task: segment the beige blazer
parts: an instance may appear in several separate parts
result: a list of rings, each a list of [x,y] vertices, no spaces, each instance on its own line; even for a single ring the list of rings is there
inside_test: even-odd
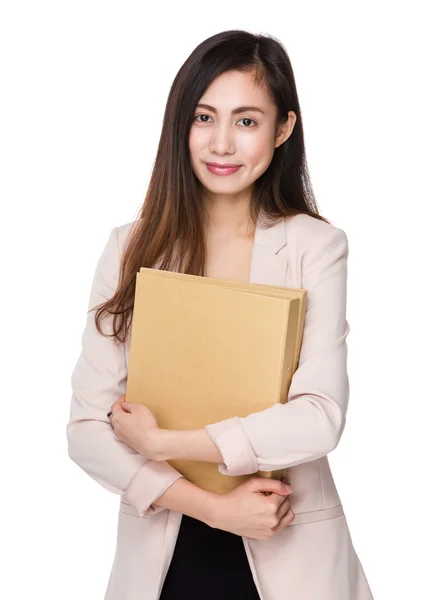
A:
[[[349,396],[346,339],[350,330],[346,315],[348,241],[344,230],[306,215],[297,215],[270,228],[256,227],[249,282],[308,289],[308,303],[299,367],[293,375],[287,403],[247,416],[207,425],[206,429],[221,451],[224,461],[218,468],[226,474],[251,474],[257,471],[287,468],[293,492],[289,497],[296,518],[292,523],[265,541],[242,537],[255,583],[262,600],[374,600],[363,569],[354,548],[341,501],[333,479],[327,455],[336,448],[344,429]],[[119,350],[96,330],[92,311],[88,314],[82,338],[82,350],[73,371],[70,417],[67,427],[68,451],[70,458],[103,487],[120,496],[116,551],[104,600],[158,600],[173,553],[183,514],[156,506],[156,500],[180,475],[170,464],[145,459],[116,437],[107,415],[113,402],[125,392],[129,347]],[[112,229],[95,271],[88,309],[111,296],[116,286],[120,259],[132,222]]]

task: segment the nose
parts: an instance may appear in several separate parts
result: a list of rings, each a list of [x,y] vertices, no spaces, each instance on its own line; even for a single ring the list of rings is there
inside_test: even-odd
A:
[[[216,126],[212,128],[212,135],[210,140],[209,147],[210,151],[220,155],[229,154],[233,154],[235,150],[235,143],[234,139],[233,132],[231,132],[231,127],[221,124],[220,126]]]

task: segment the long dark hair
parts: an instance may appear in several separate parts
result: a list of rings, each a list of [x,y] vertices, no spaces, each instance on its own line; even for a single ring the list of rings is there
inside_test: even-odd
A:
[[[251,72],[257,83],[263,83],[277,109],[276,127],[287,119],[290,109],[296,113],[297,119],[290,137],[276,149],[268,169],[255,181],[249,210],[253,224],[261,217],[263,225],[270,226],[283,219],[302,213],[330,222],[319,214],[307,168],[302,121],[294,76],[289,56],[281,43],[273,37],[241,30],[229,30],[211,36],[196,47],[179,70],[172,84],[166,105],[160,139],[148,190],[138,218],[132,224],[121,261],[118,286],[111,299],[90,310],[96,310],[95,321],[98,331],[104,335],[99,322],[108,314],[113,315],[113,338],[125,344],[131,325],[137,272],[142,267],[152,267],[158,262],[158,268],[203,276],[206,262],[206,248],[205,233],[206,211],[200,191],[200,183],[192,169],[189,145],[189,135],[197,103],[213,80],[222,73],[232,70]]]

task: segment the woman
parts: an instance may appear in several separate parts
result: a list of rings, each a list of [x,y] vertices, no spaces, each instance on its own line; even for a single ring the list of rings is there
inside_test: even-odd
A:
[[[105,600],[239,599],[284,600],[372,600],[372,595],[354,546],[326,455],[338,445],[345,424],[348,399],[346,293],[348,244],[346,233],[318,214],[307,173],[302,123],[292,68],[284,47],[274,38],[237,30],[213,35],[195,49],[178,72],[168,98],[156,162],[139,220],[113,228],[95,271],[81,353],[72,376],[71,414],[67,429],[70,458],[104,487],[121,496],[115,557]],[[160,430],[153,414],[145,405],[126,403],[125,395],[136,272],[143,266],[231,280],[308,289],[308,301],[299,366],[292,378],[287,403],[241,418],[235,417],[191,432]],[[193,486],[166,461],[173,459],[212,461],[227,475],[253,474],[251,479],[220,497]],[[287,469],[291,492],[284,481],[268,481],[254,475],[260,470]]]

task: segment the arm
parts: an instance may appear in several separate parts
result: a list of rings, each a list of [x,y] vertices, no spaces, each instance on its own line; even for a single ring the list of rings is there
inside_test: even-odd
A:
[[[116,437],[107,415],[113,402],[126,391],[127,371],[124,348],[116,346],[113,339],[101,335],[96,329],[94,319],[95,311],[87,313],[86,325],[82,337],[82,349],[71,377],[72,392],[69,421],[66,428],[69,457],[102,486],[112,492],[119,494],[143,516],[147,511],[154,513],[162,511],[164,507],[151,505],[182,475],[165,461],[152,461],[140,455]],[[111,297],[116,288],[120,262],[120,251],[118,241],[118,228],[113,228],[96,267],[90,294],[88,310]],[[105,332],[111,333],[111,319],[109,314],[103,323]]]
[[[186,430],[174,430],[160,429],[157,444],[158,449],[154,457],[155,460],[188,460],[220,463],[224,461],[220,451],[209,436],[205,428],[200,429]]]
[[[293,375],[288,395],[288,403],[276,405],[243,418],[234,417],[205,427],[208,434],[221,453],[224,462],[217,467],[221,473],[229,475],[251,474],[260,471],[284,469],[306,462],[315,460],[331,452],[337,445],[344,429],[349,396],[349,382],[347,372],[347,348],[346,339],[350,330],[346,317],[347,271],[348,241],[344,231],[331,225],[326,234],[313,239],[302,260],[302,288],[309,290],[303,337],[298,368]],[[208,442],[203,441],[202,450],[208,460],[211,455]]]
[[[215,528],[215,526],[218,510],[217,504],[219,501],[220,496],[202,489],[189,481],[185,478],[181,477],[174,482],[156,501],[156,506],[163,510],[164,508],[178,512],[199,520]]]
[[[152,453],[155,460],[190,460],[220,463],[225,462],[232,475],[255,473],[259,470],[257,466],[257,460],[253,455],[253,450],[246,435],[238,428],[234,427],[238,422],[238,418],[237,417],[220,422],[213,428],[211,439],[206,428],[190,430],[170,430],[160,429],[159,434],[156,453]],[[230,434],[231,453],[226,453],[225,460],[218,446],[212,438],[219,438],[218,444],[223,447],[227,446],[220,441],[226,431]]]

